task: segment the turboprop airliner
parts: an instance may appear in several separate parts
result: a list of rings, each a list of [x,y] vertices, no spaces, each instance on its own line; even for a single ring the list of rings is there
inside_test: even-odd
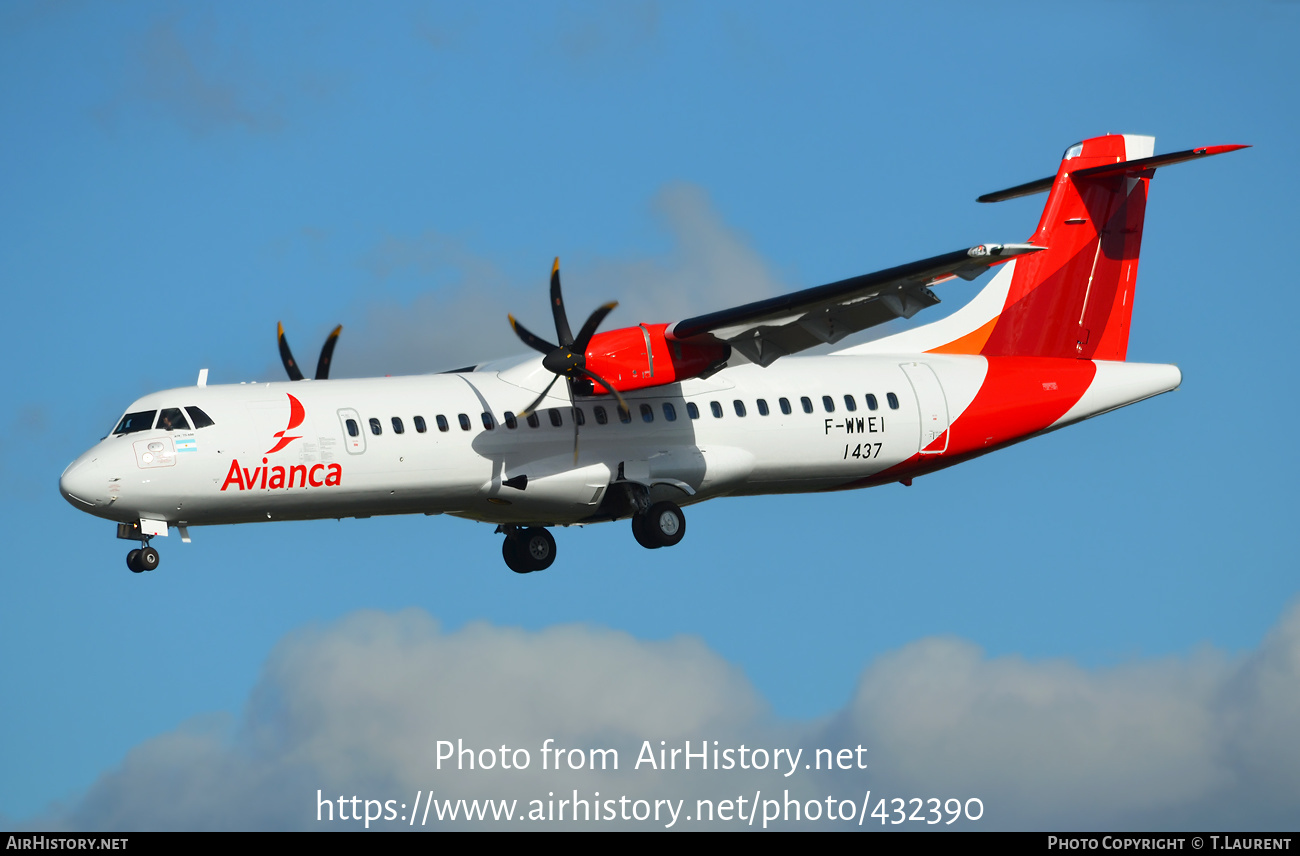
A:
[[[327,379],[338,329],[326,340],[314,379],[303,378],[281,329],[278,344],[290,381],[209,386],[203,369],[197,385],[150,394],[132,403],[110,434],[66,468],[60,490],[73,507],[117,523],[117,538],[140,542],[126,557],[132,572],[152,571],[160,561],[151,539],[203,525],[399,514],[447,514],[497,525],[506,566],[521,574],[550,568],[557,550],[548,528],[629,519],[634,540],[650,550],[678,545],[685,533],[684,506],[723,496],[845,490],[902,482],[1176,388],[1182,380],[1178,367],[1125,361],[1149,184],[1157,168],[1246,148],[1227,144],[1154,156],[1154,137],[1109,134],[1071,145],[1053,176],[981,197],[987,203],[1046,191],[1047,201],[1036,230],[1025,243],[984,244],[793,293],[691,318],[597,332],[615,304],[600,306],[574,335],[562,297],[557,259],[550,280],[554,342],[509,319],[520,340],[542,354],[436,374],[349,380]],[[821,356],[797,354],[896,318],[908,318],[940,301],[931,288],[955,278],[973,279],[992,268],[998,272],[966,306],[940,321]]]

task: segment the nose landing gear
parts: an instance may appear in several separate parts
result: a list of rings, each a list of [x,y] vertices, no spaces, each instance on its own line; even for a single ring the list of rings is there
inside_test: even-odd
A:
[[[138,540],[141,544],[140,548],[129,551],[126,558],[128,568],[135,573],[140,573],[153,570],[159,565],[160,557],[158,551],[150,546],[153,535],[142,532],[139,523],[119,523],[117,529],[117,538],[125,540]]]
[[[149,541],[145,538],[142,542],[142,548],[130,550],[127,556],[127,566],[132,572],[137,573],[154,570],[160,562],[160,556],[157,550],[147,545]]]

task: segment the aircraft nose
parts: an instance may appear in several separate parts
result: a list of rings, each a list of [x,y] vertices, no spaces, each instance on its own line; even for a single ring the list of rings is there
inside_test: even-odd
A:
[[[73,506],[84,511],[89,511],[106,502],[106,483],[103,473],[103,469],[97,457],[90,455],[84,455],[67,467],[61,476],[59,484],[61,494]]]

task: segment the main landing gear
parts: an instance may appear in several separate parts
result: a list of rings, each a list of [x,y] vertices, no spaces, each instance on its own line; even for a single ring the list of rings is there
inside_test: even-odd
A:
[[[685,533],[685,518],[683,512],[675,503],[668,501],[661,501],[650,506],[646,511],[635,514],[631,519],[632,531],[635,538],[640,545],[648,549],[674,546],[681,541]]]
[[[504,531],[506,536],[502,546],[503,557],[508,567],[516,573],[524,574],[545,570],[553,564],[556,554],[556,545],[553,537],[547,529],[540,527],[522,529],[515,527],[502,527],[500,531]]]

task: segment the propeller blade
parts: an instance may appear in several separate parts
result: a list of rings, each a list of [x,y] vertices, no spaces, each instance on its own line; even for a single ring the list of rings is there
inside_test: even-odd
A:
[[[573,350],[585,354],[587,348],[599,325],[610,312],[618,306],[618,301],[613,301],[602,306],[593,312],[581,329],[577,338],[572,345]]]
[[[559,269],[559,260],[556,256],[553,266],[550,282],[551,302],[557,335],[561,346],[571,346],[574,341],[571,329],[568,322],[561,292]]]
[[[580,374],[598,383],[607,389],[615,396],[619,403],[620,410],[625,414],[630,415],[630,408],[624,399],[612,383],[606,380],[582,367],[575,367],[571,370]]]
[[[321,351],[316,370],[315,377],[316,380],[327,380],[334,350],[339,335],[342,329],[342,325],[338,325],[329,335]]]
[[[545,354],[549,354],[553,351],[557,350],[557,346],[551,344],[537,336],[530,331],[517,321],[512,315],[508,315],[509,322],[518,337],[528,346]]]
[[[526,408],[517,414],[517,419],[525,419],[534,412],[539,404],[545,399],[556,382],[560,379],[560,375],[555,375],[540,395]]]
[[[574,429],[574,464],[576,465],[578,461],[579,447],[579,431],[580,427],[579,414],[580,412],[575,400],[573,389],[573,382],[572,378],[566,378],[571,405],[571,410]]]
[[[305,378],[299,369],[296,362],[293,357],[286,339],[282,323],[277,322],[278,330],[278,346],[282,362],[291,381],[299,381]]]

